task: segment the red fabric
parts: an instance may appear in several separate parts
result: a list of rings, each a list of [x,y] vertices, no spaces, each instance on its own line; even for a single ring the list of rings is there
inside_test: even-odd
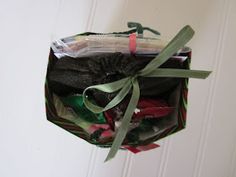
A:
[[[145,98],[141,98],[138,103],[137,108],[134,113],[132,119],[132,121],[139,121],[143,119],[153,119],[160,118],[166,116],[172,112],[173,112],[174,108],[175,107],[169,107],[166,101],[161,99],[155,99]],[[109,124],[112,130],[114,130],[115,125],[114,124],[115,119],[118,115],[117,110],[113,109],[111,109],[105,112],[104,111],[104,115],[108,124]]]
[[[164,100],[152,99],[140,99],[138,103],[137,108],[139,112],[134,113],[133,118],[134,120],[146,118],[159,118],[167,115],[171,113],[174,109],[174,107],[168,107],[168,105]]]
[[[114,131],[114,120],[112,116],[110,111],[109,110],[105,112],[104,111],[104,115],[105,117],[107,122]]]
[[[143,146],[131,147],[133,146],[123,146],[123,147],[132,152],[136,154],[137,153],[142,152],[140,151],[145,151],[159,147],[161,147],[157,144],[154,143],[150,144]]]

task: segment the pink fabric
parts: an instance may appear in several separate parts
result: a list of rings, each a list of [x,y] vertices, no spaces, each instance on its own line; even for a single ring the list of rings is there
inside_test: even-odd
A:
[[[131,53],[135,53],[136,51],[136,33],[133,33],[129,35],[129,49]]]
[[[89,131],[91,134],[95,132],[96,131],[101,128],[106,130],[110,129],[110,126],[107,124],[92,124],[94,125],[90,126]]]

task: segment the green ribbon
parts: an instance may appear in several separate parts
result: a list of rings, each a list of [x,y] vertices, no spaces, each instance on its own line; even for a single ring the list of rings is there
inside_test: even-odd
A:
[[[190,26],[186,26],[180,30],[180,31],[169,43],[160,53],[141,70],[136,73],[136,75],[127,77],[123,79],[110,83],[91,86],[85,89],[83,93],[83,100],[86,107],[90,110],[95,113],[100,113],[112,108],[119,104],[125,97],[130,91],[132,88],[132,95],[129,103],[123,118],[121,124],[116,133],[113,143],[105,161],[109,160],[115,156],[123,141],[127,133],[130,122],[134,111],[137,105],[140,95],[140,91],[137,77],[167,77],[190,78],[196,78],[205,79],[212,72],[208,71],[191,70],[183,69],[159,68],[160,66],[179,50],[191,39],[194,34],[193,30]],[[92,89],[96,89],[107,93],[111,93],[119,91],[117,95],[104,107],[101,107],[90,102],[87,95],[87,91]]]
[[[129,28],[131,28],[135,27],[138,34],[138,35],[142,36],[143,35],[143,31],[146,30],[151,32],[157,35],[160,35],[160,32],[157,31],[148,27],[143,27],[140,23],[136,22],[128,22],[128,24],[127,24]]]

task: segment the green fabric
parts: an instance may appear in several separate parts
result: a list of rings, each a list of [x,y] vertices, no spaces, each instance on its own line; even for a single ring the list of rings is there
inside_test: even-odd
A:
[[[94,124],[90,122],[84,120],[80,117],[76,115],[72,112],[67,109],[62,102],[59,97],[57,97],[54,93],[53,95],[53,99],[54,103],[58,116],[60,116],[60,117],[70,121],[74,123],[80,127],[86,132],[89,134],[89,128]]]
[[[95,114],[86,108],[86,107],[83,102],[83,98],[82,95],[71,95],[73,96],[61,97],[61,99],[65,106],[66,105],[72,108],[79,117],[84,120],[89,122],[98,124],[102,124],[106,123],[106,120],[102,113]]]
[[[199,78],[203,79],[207,77],[210,73],[209,71],[201,71],[193,70],[162,68],[157,68],[160,66],[179,50],[191,39],[194,34],[193,29],[189,26],[185,26],[157,56],[148,64],[134,76],[125,78],[111,83],[91,86],[85,89],[83,93],[83,100],[86,107],[91,111],[95,113],[100,113],[109,109],[115,106],[121,102],[129,92],[132,87],[132,95],[121,124],[116,133],[116,135],[109,153],[105,161],[106,161],[114,157],[122,143],[126,135],[128,128],[129,123],[131,119],[135,108],[136,108],[140,93],[137,77],[141,76],[142,77],[172,77],[195,78]],[[91,89],[96,89],[108,93],[119,91],[118,93],[104,108],[94,104],[90,101],[87,95],[87,91]]]

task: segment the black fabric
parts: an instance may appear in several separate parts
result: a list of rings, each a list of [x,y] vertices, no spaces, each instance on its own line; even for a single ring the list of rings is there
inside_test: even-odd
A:
[[[94,85],[100,84],[107,83],[118,80],[125,77],[134,75],[136,72],[145,67],[147,63],[151,61],[154,58],[149,57],[130,55],[125,55],[121,53],[112,53],[110,54],[101,54],[88,57],[74,58],[68,57],[64,57],[58,60],[52,68],[48,76],[49,87],[57,94],[61,96],[65,96],[71,94],[78,93],[82,93],[83,90],[89,86]],[[165,93],[177,86],[181,80],[177,78],[160,78],[138,77],[141,92],[141,96],[157,96]],[[94,90],[93,95],[99,99],[100,101],[102,97],[104,102],[100,104],[105,104],[112,98],[114,94],[108,94]],[[182,67],[180,62],[176,60],[170,59],[164,64],[160,67],[178,68]]]

